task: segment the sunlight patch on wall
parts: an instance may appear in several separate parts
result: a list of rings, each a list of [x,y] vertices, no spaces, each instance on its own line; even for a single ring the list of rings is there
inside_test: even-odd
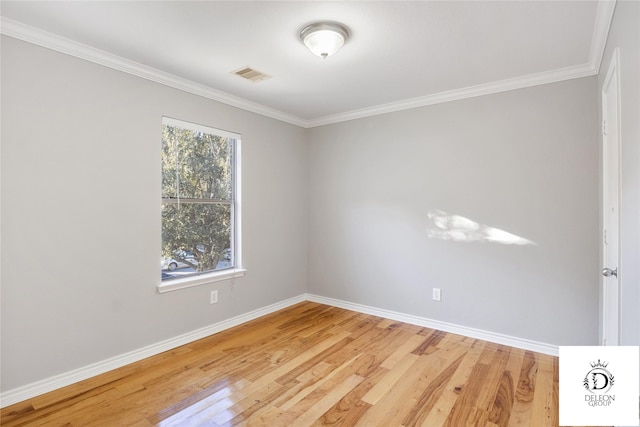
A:
[[[478,223],[468,218],[458,215],[452,215],[440,210],[433,210],[428,212],[428,220],[427,233],[430,238],[445,240],[450,240],[460,242],[489,242],[510,245],[537,245],[535,242],[500,229]]]

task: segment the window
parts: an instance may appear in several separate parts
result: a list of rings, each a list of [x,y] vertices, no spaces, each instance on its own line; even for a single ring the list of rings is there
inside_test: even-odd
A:
[[[240,135],[169,118],[163,118],[162,135],[162,246],[161,255],[162,277],[159,291],[172,290],[239,276],[244,272],[240,267],[239,210],[239,167]]]

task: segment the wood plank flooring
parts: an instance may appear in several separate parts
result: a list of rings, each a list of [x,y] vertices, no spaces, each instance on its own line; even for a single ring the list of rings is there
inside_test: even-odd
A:
[[[2,409],[0,421],[2,426],[246,426],[430,426],[535,427],[558,426],[558,360],[554,357],[309,302],[304,302],[201,340],[53,392]]]

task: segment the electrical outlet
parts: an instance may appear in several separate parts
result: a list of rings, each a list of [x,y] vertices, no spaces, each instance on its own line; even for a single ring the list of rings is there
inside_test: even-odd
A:
[[[216,304],[218,301],[218,291],[216,290],[212,290],[210,294],[210,304]]]
[[[436,301],[441,301],[441,289],[439,288],[433,288],[433,300]]]

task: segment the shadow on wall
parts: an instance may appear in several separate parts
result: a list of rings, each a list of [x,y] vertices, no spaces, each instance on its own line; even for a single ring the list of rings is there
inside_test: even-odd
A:
[[[535,242],[499,229],[480,224],[465,217],[457,215],[452,215],[439,210],[433,210],[428,212],[428,220],[427,233],[429,238],[462,242],[487,242],[498,243],[508,245],[537,245]]]

